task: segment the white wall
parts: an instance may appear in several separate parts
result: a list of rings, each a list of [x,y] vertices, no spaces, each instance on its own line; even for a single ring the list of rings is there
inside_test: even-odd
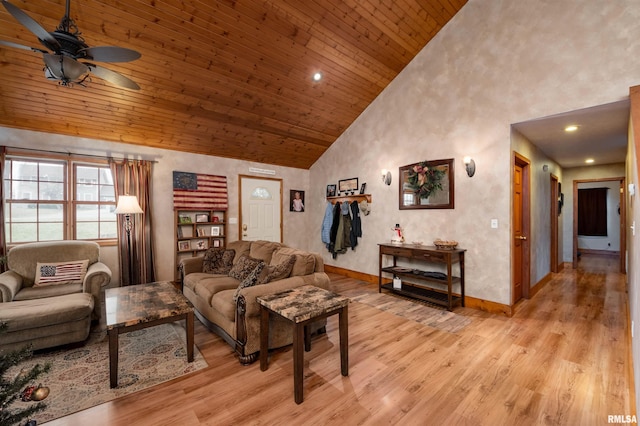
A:
[[[600,166],[596,165],[565,169],[562,184],[562,190],[564,194],[564,205],[562,217],[563,223],[563,237],[564,243],[563,261],[573,263],[573,206],[574,202],[573,191],[574,181],[603,179],[610,178],[619,178],[625,176],[625,164],[621,163]],[[619,240],[615,248],[612,242],[612,248],[614,251],[619,249]],[[616,189],[613,193],[618,194],[618,189],[619,185],[616,181],[615,185]],[[618,220],[618,225],[620,217],[617,214],[617,202],[616,207],[615,216]],[[601,187],[606,185],[606,182],[602,182],[598,185],[594,185]]]
[[[172,171],[180,171],[227,176],[228,182],[229,203],[228,218],[239,218],[238,187],[238,174],[251,175],[248,167],[253,167],[275,170],[275,176],[268,177],[283,179],[283,217],[284,231],[283,242],[294,247],[308,249],[307,226],[307,213],[294,213],[289,211],[289,189],[309,190],[309,170],[275,166],[203,155],[193,154],[80,138],[5,128],[0,127],[0,145],[92,155],[134,158],[142,158],[156,161],[153,168],[152,196],[157,280],[173,280],[175,267],[174,256],[174,219],[172,193]],[[101,256],[114,273],[113,286],[118,284],[119,272],[116,248],[112,246],[101,249]],[[229,241],[238,240],[238,225],[228,225]]]
[[[578,235],[578,249],[582,249],[608,251],[614,251],[616,252],[620,250],[620,224],[621,216],[618,210],[620,206],[620,202],[619,181],[605,181],[601,182],[586,182],[578,184],[578,189],[599,188],[608,188],[607,195],[607,236],[582,236]],[[624,164],[621,164],[621,171],[624,172]],[[621,173],[620,177],[625,176]]]
[[[321,244],[319,230],[323,210],[312,211],[312,229],[318,230],[313,240],[313,249],[324,253],[325,263],[377,275],[377,243],[389,240],[389,228],[398,223],[404,226],[408,240],[431,241],[438,237],[458,240],[467,251],[467,295],[504,304],[510,304],[511,124],[531,119],[627,99],[629,87],[640,82],[640,8],[635,0],[604,1],[470,0],[443,30],[434,38],[311,168],[312,188],[307,197],[319,205],[323,203],[325,185],[356,176],[367,183],[373,198],[371,214],[363,219],[363,237],[357,249],[333,260]],[[398,210],[398,167],[419,161],[455,158],[455,210]],[[462,162],[464,155],[472,155],[478,167],[473,179],[466,176]],[[394,182],[390,188],[382,185],[379,171],[384,168],[392,170]],[[490,229],[490,220],[499,220],[499,229]]]

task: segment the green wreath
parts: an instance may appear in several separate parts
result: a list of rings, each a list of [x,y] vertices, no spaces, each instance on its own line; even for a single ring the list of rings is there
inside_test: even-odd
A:
[[[420,199],[426,199],[433,193],[438,190],[442,190],[442,179],[446,173],[445,171],[434,167],[427,167],[427,161],[423,161],[414,166],[409,170],[408,177],[408,185]]]

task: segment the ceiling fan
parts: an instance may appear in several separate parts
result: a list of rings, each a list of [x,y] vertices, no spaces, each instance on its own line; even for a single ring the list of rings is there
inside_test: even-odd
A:
[[[115,85],[126,88],[136,90],[140,89],[139,85],[127,77],[115,71],[97,65],[88,61],[107,62],[128,62],[138,59],[141,55],[137,51],[125,48],[112,46],[89,47],[81,36],[78,28],[75,23],[70,17],[70,0],[66,0],[66,11],[57,28],[52,32],[48,32],[36,21],[16,6],[5,0],[1,0],[4,7],[12,16],[37,37],[40,42],[47,50],[26,46],[11,42],[0,40],[0,44],[16,48],[42,53],[45,66],[44,70],[46,79],[58,80],[61,86],[72,86],[76,84],[86,87],[86,82],[90,75],[94,75]]]

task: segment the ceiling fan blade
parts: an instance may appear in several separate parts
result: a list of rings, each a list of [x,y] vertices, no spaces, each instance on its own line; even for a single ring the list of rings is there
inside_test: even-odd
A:
[[[49,52],[40,49],[27,46],[7,41],[1,40],[0,39],[0,44],[3,45],[7,46],[24,50],[34,51],[35,52],[47,53]]]
[[[101,62],[127,62],[135,60],[141,57],[140,53],[134,50],[120,47],[110,46],[100,46],[96,47],[92,47],[80,50],[79,52],[83,51],[93,60]]]
[[[53,77],[64,82],[73,82],[89,72],[88,66],[75,60],[72,58],[62,55],[54,55],[46,53],[43,56],[47,69]]]
[[[4,6],[11,15],[30,31],[37,36],[40,41],[48,48],[57,52],[59,51],[61,47],[58,41],[37,22],[19,8],[5,0],[2,1]]]
[[[136,90],[140,89],[139,85],[132,80],[117,72],[108,69],[103,67],[98,66],[94,64],[86,63],[90,70],[92,74],[115,85],[125,88]]]

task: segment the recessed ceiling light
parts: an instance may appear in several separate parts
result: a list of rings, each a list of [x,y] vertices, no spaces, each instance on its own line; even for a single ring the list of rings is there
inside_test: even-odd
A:
[[[594,163],[594,159],[590,158],[588,159],[587,160],[586,158],[585,163],[590,164]]]
[[[322,78],[323,77],[321,73],[320,72],[316,72],[315,74],[314,72],[313,79],[315,81],[320,81]]]
[[[578,130],[578,126],[576,125],[570,125],[564,128],[566,129],[563,129],[567,132],[573,132]]]

